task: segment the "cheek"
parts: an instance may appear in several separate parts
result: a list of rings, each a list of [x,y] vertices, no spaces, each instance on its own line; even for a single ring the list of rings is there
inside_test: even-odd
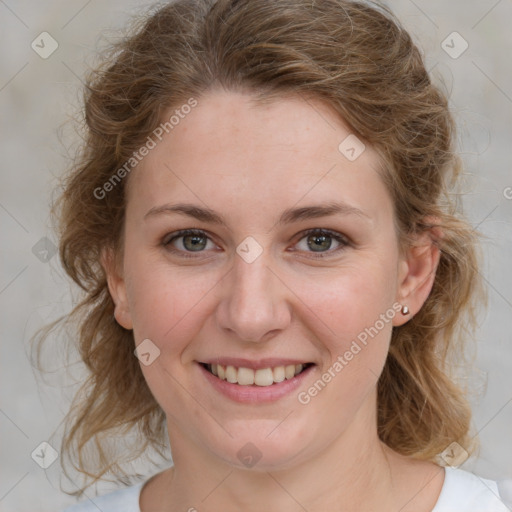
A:
[[[187,339],[191,339],[200,327],[201,323],[201,317],[206,315],[207,302],[206,298],[209,291],[219,283],[220,276],[213,272],[195,273],[174,267],[165,262],[152,260],[151,256],[141,254],[126,259],[127,288],[130,311],[132,316],[134,336],[137,342],[148,337],[163,350],[172,347],[173,351],[180,350]]]
[[[313,409],[315,417],[324,418],[319,423],[331,426],[327,429],[333,436],[353,418],[369,394],[374,390],[388,353],[393,318],[398,314],[394,301],[393,273],[386,266],[374,265],[364,265],[364,273],[361,267],[349,269],[339,273],[336,278],[332,276],[303,282],[300,295],[307,298],[301,312],[303,320],[316,336],[318,349],[327,352],[313,382],[299,392],[298,400],[304,407],[304,414],[310,414]],[[324,432],[327,438],[331,434]]]
[[[385,326],[381,325],[381,315],[386,314],[392,319],[396,313],[392,307],[396,295],[396,270],[391,259],[384,261],[380,260],[368,261],[361,260],[356,263],[322,274],[296,279],[294,288],[303,303],[304,315],[309,309],[310,326],[332,340],[330,344],[334,350],[342,350],[350,340],[354,339],[367,328],[378,322],[379,330],[390,332],[391,320],[386,317]]]
[[[344,424],[354,415],[368,394],[374,389],[387,357],[392,328],[392,320],[398,312],[394,306],[396,283],[392,257],[386,261],[374,259],[363,261],[362,257],[357,263],[345,267],[338,272],[301,280],[299,296],[305,298],[301,315],[317,342],[317,348],[325,354],[322,360],[322,366],[318,371],[312,388],[302,389],[301,403],[310,402],[319,416],[334,414],[339,425]],[[344,404],[341,408],[332,408],[331,404]]]

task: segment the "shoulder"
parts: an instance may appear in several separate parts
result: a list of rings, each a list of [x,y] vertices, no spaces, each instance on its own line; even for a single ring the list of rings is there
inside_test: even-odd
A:
[[[140,492],[144,482],[100,496],[91,499],[87,499],[75,505],[66,508],[63,512],[98,512],[99,509],[103,512],[140,512],[139,501]]]
[[[445,480],[438,500],[432,512],[471,512],[477,510],[480,512],[509,512],[510,503],[506,501],[511,496],[505,496],[505,492],[512,484],[512,482],[506,482],[504,486],[498,484],[498,482],[480,477],[467,471],[450,467],[445,467]]]

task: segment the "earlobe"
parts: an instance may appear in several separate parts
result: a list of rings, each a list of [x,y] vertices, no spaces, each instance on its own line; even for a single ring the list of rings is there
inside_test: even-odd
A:
[[[117,267],[115,256],[112,249],[103,249],[101,257],[101,264],[105,271],[106,275],[109,292],[114,303],[114,317],[118,324],[126,329],[131,330],[133,325],[127,298],[126,284],[124,278]]]
[[[402,325],[411,319],[421,308],[428,297],[434,284],[436,272],[440,259],[440,250],[435,240],[441,237],[437,227],[435,234],[431,230],[423,233],[417,240],[415,244],[406,251],[400,264],[398,296],[397,298],[398,302],[407,308],[407,314],[401,314],[396,316],[393,321],[393,325],[397,326]]]

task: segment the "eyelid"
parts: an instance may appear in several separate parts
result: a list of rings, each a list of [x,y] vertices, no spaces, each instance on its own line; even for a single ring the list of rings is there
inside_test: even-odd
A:
[[[327,234],[331,236],[335,239],[339,241],[344,243],[349,244],[350,242],[349,238],[345,235],[339,232],[330,229],[324,228],[312,228],[306,230],[299,233],[298,236],[300,236],[299,240],[311,234],[316,233]]]
[[[164,245],[168,245],[173,240],[184,236],[191,235],[203,235],[213,241],[212,236],[209,232],[202,229],[196,228],[188,228],[168,233],[163,237],[162,242]]]

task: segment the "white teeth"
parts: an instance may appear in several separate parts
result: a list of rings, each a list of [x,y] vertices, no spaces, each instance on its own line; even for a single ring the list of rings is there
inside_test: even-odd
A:
[[[251,385],[255,383],[255,373],[253,370],[246,368],[242,368],[244,367],[238,369],[238,376],[237,378],[238,384],[243,385]],[[258,383],[258,385],[262,385],[259,382]]]
[[[295,365],[287,365],[285,368],[285,377],[286,379],[290,379],[294,377],[295,373]]]
[[[273,380],[278,383],[284,381],[285,379],[285,367],[283,366],[279,366],[273,369]]]
[[[218,376],[219,379],[226,380],[231,383],[236,383],[240,385],[255,385],[264,387],[290,379],[304,370],[304,364],[280,366],[273,368],[267,368],[255,370],[243,367],[237,368],[233,366],[229,365],[225,367],[219,364],[210,364],[209,368],[212,374]]]
[[[226,368],[225,377],[226,375],[226,380],[231,383],[237,383],[237,370],[235,367],[231,366],[227,366]]]
[[[272,385],[274,381],[273,378],[273,373],[271,368],[267,368],[265,369],[259,369],[252,373],[255,375],[254,379],[254,383],[259,386],[268,386]],[[253,370],[248,370],[251,371]]]

